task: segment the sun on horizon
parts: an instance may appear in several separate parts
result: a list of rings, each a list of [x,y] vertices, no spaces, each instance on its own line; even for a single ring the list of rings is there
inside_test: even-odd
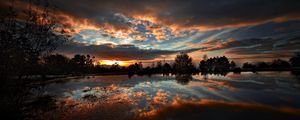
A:
[[[121,66],[128,66],[130,63],[124,61],[114,60],[99,60],[99,63],[102,65],[110,65],[117,64]]]

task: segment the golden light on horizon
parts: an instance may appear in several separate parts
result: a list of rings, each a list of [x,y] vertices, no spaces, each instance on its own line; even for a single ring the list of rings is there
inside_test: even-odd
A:
[[[124,61],[112,60],[100,60],[100,63],[103,65],[108,65],[119,64],[121,66],[127,66],[130,64]]]

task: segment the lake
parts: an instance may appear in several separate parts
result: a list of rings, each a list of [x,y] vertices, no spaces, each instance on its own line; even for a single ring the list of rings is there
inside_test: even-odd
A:
[[[113,119],[117,120],[124,119],[157,119],[165,120],[198,119],[278,119],[300,119],[300,77],[292,75],[290,72],[260,72],[256,73],[248,72],[243,72],[240,74],[229,73],[225,76],[217,75],[203,75],[165,76],[161,75],[143,76],[133,76],[129,78],[127,75],[95,76],[64,78],[46,84],[41,88],[39,88],[39,92],[32,90],[38,94],[45,96],[51,96],[53,109],[44,110],[37,110],[36,115],[43,118],[52,119]]]

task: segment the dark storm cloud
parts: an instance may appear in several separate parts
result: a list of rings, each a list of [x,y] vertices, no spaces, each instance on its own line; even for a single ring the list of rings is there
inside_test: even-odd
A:
[[[114,13],[121,13],[130,16],[138,15],[153,16],[157,18],[162,23],[179,25],[184,26],[200,26],[198,25],[214,27],[230,26],[263,22],[269,20],[275,19],[280,20],[296,18],[299,18],[300,6],[300,1],[296,0],[232,0],[228,1],[220,0],[89,0],[88,2],[84,0],[54,0],[53,3],[58,6],[59,9],[68,14],[81,18],[88,18],[99,23],[108,22],[122,26],[123,24],[118,18],[114,17]]]
[[[146,49],[141,49],[133,45],[115,45],[111,44],[93,45],[88,45],[80,43],[72,42],[71,42],[58,48],[57,52],[62,53],[67,55],[82,54],[89,54],[101,59],[105,59],[126,60],[149,60],[160,57],[163,55],[169,55],[174,54],[180,52],[184,52],[188,53],[196,51],[201,49],[203,48],[198,48],[185,50],[177,51],[164,50]]]
[[[246,26],[250,24],[256,24],[267,21],[286,21],[292,19],[300,19],[300,0],[232,0],[228,1],[222,0],[88,0],[90,1],[82,0],[52,0],[49,2],[58,8],[56,9],[66,14],[72,16],[76,19],[88,19],[99,24],[107,23],[112,25],[117,28],[126,29],[131,26],[121,17],[116,15],[116,13],[120,13],[129,17],[140,16],[150,16],[155,18],[155,22],[160,22],[164,24],[182,26],[187,27],[191,26],[195,27],[206,27],[219,28],[231,26]],[[22,0],[25,1],[29,0]]]

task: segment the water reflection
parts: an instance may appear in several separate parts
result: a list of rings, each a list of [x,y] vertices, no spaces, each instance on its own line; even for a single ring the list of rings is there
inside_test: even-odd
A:
[[[180,75],[176,75],[175,79],[177,80],[177,83],[184,85],[188,84],[190,80],[192,80],[193,79],[191,74],[178,74]]]
[[[164,120],[168,119],[177,120],[186,120],[184,119],[193,120],[201,119],[220,120],[224,119],[235,120],[239,120],[244,119],[242,120],[265,119],[281,119],[294,120],[299,119],[300,115],[299,109],[288,108],[288,107],[275,108],[271,106],[268,106],[255,103],[235,102],[226,102],[222,101],[205,99],[189,101],[182,101],[176,100],[170,105],[156,111],[145,114],[143,114],[141,118],[144,119]]]
[[[220,71],[218,72],[214,71],[216,72],[211,71],[207,71],[205,72],[201,72],[201,75],[220,75],[225,76],[230,72],[226,71]],[[235,72],[233,73],[240,74],[240,72],[239,72]]]
[[[229,73],[225,76],[219,75],[184,75],[172,76],[154,75],[150,77],[144,76],[133,76],[129,78],[123,75],[117,76],[99,76],[87,78],[71,79],[67,82],[59,83],[53,83],[45,85],[44,92],[47,95],[55,96],[55,103],[56,109],[45,112],[42,117],[57,119],[126,119],[201,119],[243,119],[246,115],[245,119],[258,119],[260,118],[252,118],[253,114],[260,115],[267,119],[274,118],[291,119],[300,118],[299,114],[300,104],[300,86],[299,81],[293,76],[286,72],[276,73],[268,72],[256,73],[258,74],[248,73],[237,74]],[[218,114],[218,116],[212,115],[213,114]]]

